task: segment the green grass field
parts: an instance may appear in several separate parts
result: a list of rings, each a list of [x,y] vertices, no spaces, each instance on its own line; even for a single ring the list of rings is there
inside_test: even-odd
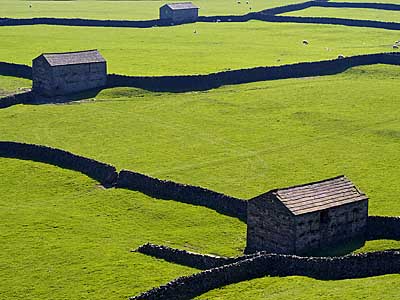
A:
[[[2,0],[0,6],[2,15],[6,17],[21,18],[44,17],[81,18],[102,19],[144,20],[153,19],[159,18],[159,7],[169,2],[153,0],[141,1],[133,0],[129,1],[108,0],[104,1],[90,0],[68,1],[56,1]],[[259,11],[268,8],[294,3],[305,2],[302,0],[270,0],[266,1],[256,0],[250,0],[248,5],[245,0],[238,4],[236,0],[217,0],[209,1],[203,0],[193,1],[200,9],[198,15],[240,15],[248,13],[252,11]],[[32,7],[28,7],[31,3]]]
[[[375,65],[355,68],[334,76],[293,79],[228,86],[204,92],[174,93],[155,93],[133,88],[118,88],[104,90],[92,98],[66,104],[20,105],[0,110],[0,139],[48,145],[156,177],[205,187],[234,196],[248,199],[271,189],[317,180],[344,173],[370,196],[370,215],[400,215],[400,205],[397,199],[399,171],[400,124],[398,103],[400,66]],[[240,255],[245,247],[246,226],[241,222],[208,209],[170,201],[156,200],[134,191],[100,188],[98,183],[79,173],[39,163],[0,158],[0,299],[124,299],[183,275],[199,271],[132,252],[139,245],[150,242],[197,252],[230,256]],[[399,39],[397,31],[336,26],[250,22],[226,24],[193,24],[167,28],[133,29],[42,26],[0,27],[0,61],[30,64],[32,58],[43,52],[63,51],[98,48],[108,61],[109,72],[133,75],[163,75],[208,73],[223,70],[334,58],[339,54],[350,55],[391,51],[392,42]],[[397,299],[400,274],[361,279],[334,281],[324,281],[295,276],[282,278],[268,277],[232,285],[203,294],[199,299],[309,300]],[[27,17],[29,3],[34,4],[29,13],[39,16],[146,19],[156,17],[160,1],[9,1],[0,1],[1,15]],[[198,1],[205,14],[242,13],[234,1],[214,1]],[[30,86],[29,80],[0,76],[0,97]],[[400,241],[380,240],[368,242],[354,252],[400,248]],[[253,3],[260,9],[289,3],[275,0]],[[301,45],[303,38],[311,41],[309,46]],[[380,13],[383,20],[393,14]],[[365,14],[354,9],[354,16]]]
[[[247,68],[259,66],[275,65],[335,58],[340,54],[351,55],[392,51],[393,42],[399,39],[398,32],[379,29],[368,29],[330,25],[278,24],[254,21],[247,23],[217,24],[201,23],[167,28],[135,29],[47,26],[0,27],[0,39],[3,45],[0,49],[0,61],[7,61],[16,63],[31,64],[31,60],[42,53],[51,52],[60,52],[98,48],[107,60],[109,72],[133,75],[155,75],[202,74],[230,69]],[[311,43],[307,46],[301,45],[304,38]],[[48,37],[58,37],[54,40]]]
[[[378,21],[395,22],[399,22],[400,18],[400,11],[389,11],[370,9],[339,8],[330,8],[312,7],[307,9],[295,12],[287,13],[282,15],[294,16],[311,17],[326,17],[343,18],[352,19],[371,20]]]
[[[23,89],[27,89],[31,87],[31,81],[29,80],[13,77],[4,76],[0,76],[0,97],[6,96],[10,94],[17,93]]]

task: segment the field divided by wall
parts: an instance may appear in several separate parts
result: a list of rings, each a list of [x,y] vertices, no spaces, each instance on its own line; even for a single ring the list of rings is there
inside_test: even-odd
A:
[[[134,170],[152,177],[204,187],[241,199],[247,199],[273,188],[291,185],[345,173],[370,197],[370,215],[400,215],[400,207],[397,200],[399,128],[397,103],[399,66],[374,65],[355,68],[337,75],[225,86],[214,90],[179,94],[155,92],[123,87],[107,89],[80,101],[55,105],[17,105],[0,111],[0,139],[46,145],[109,163],[120,169]],[[32,298],[105,299],[126,299],[178,277],[200,271],[152,258],[130,251],[149,241],[191,251],[226,256],[239,256],[245,245],[245,225],[237,219],[224,216],[206,208],[173,201],[159,201],[136,191],[121,189],[103,189],[98,182],[76,172],[36,162],[0,158],[0,184],[1,200],[0,275],[5,279],[0,291],[8,299]],[[29,65],[32,58],[42,52],[63,51],[98,48],[108,60],[110,72],[134,76],[201,74],[260,66],[269,66],[336,58],[340,53],[346,56],[391,51],[392,43],[399,39],[397,31],[328,25],[251,22],[224,24],[192,24],[168,28],[137,29],[91,28],[51,26],[0,27],[0,60]],[[324,281],[301,276],[267,277],[239,283],[204,294],[199,299],[354,299],[395,299],[398,295],[399,274],[358,279]],[[33,10],[28,10],[26,1],[1,1],[0,10],[11,17],[76,17],[100,19],[152,19],[157,3],[96,1],[33,1]],[[233,2],[219,2],[204,8],[204,15],[244,14],[248,9]],[[355,251],[372,251],[399,248],[399,241],[376,239]],[[0,76],[0,88],[8,93],[30,85],[29,80]],[[253,10],[282,5],[281,0],[268,3],[254,2]],[[391,14],[380,13],[382,21],[391,21]],[[301,45],[304,38],[311,43],[307,46]],[[364,14],[348,8],[356,15]]]

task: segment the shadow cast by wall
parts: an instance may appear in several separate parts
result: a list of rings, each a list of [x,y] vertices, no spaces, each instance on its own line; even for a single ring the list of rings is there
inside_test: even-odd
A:
[[[105,88],[103,86],[102,88],[98,88],[89,90],[82,92],[65,95],[59,96],[49,97],[41,95],[35,94],[33,94],[31,101],[25,104],[33,105],[56,104],[66,104],[75,102],[88,101],[92,99],[95,99],[100,92]]]

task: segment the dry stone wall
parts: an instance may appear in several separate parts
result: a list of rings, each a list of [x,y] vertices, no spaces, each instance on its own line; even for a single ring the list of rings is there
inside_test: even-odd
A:
[[[256,278],[267,276],[305,276],[325,280],[334,280],[375,276],[386,274],[396,274],[400,273],[400,251],[383,251],[337,257],[302,257],[290,255],[260,253],[256,256],[220,267],[213,268],[190,276],[181,277],[174,280],[165,285],[152,289],[137,296],[129,298],[132,300],[171,300],[169,299],[182,300],[191,299],[213,289],[222,287],[226,285]]]
[[[187,185],[174,182],[161,180],[142,174],[130,171],[123,170],[118,174],[115,167],[92,159],[87,158],[62,150],[44,146],[14,142],[0,141],[0,157],[14,158],[41,162],[80,172],[98,181],[107,187],[125,188],[141,192],[155,198],[173,200],[194,205],[203,206],[215,210],[219,213],[234,217],[246,222],[247,206],[247,201],[232,197],[197,186]]]
[[[80,172],[100,182],[105,185],[109,185],[114,183],[118,175],[116,171],[115,167],[95,160],[76,155],[66,151],[49,147],[30,144],[0,141],[0,157],[14,158],[46,163],[68,169]]]
[[[106,88],[119,87],[131,87],[140,88],[152,91],[163,92],[182,92],[207,90],[220,87],[226,85],[230,85],[247,83],[270,80],[274,80],[338,74],[352,67],[359,66],[377,64],[383,64],[400,65],[400,53],[393,52],[391,53],[382,53],[362,55],[330,60],[300,63],[269,67],[259,67],[247,69],[243,69],[200,75],[166,76],[129,76],[114,74],[108,75]],[[15,71],[16,75],[21,68],[17,64]],[[8,68],[12,68],[12,64],[8,64]]]
[[[367,240],[383,239],[387,239],[400,240],[400,217],[380,216],[369,216],[367,224]]]
[[[395,4],[371,3],[332,2],[322,1],[308,1],[306,2],[267,9],[257,12],[241,15],[199,16],[196,22],[246,22],[250,20],[256,20],[270,22],[283,22],[304,23],[327,24],[350,26],[365,27],[382,28],[394,30],[400,30],[400,23],[385,22],[368,20],[360,20],[333,18],[294,17],[284,16],[278,16],[276,15],[306,9],[310,7],[330,7],[353,8],[365,8],[398,11],[400,6]],[[48,25],[79,26],[106,27],[118,27],[147,28],[161,26],[172,26],[184,24],[190,22],[184,22],[165,20],[143,20],[139,21],[127,20],[104,20],[82,19],[77,18],[73,19],[59,18],[25,18],[21,19],[9,18],[0,18],[0,26],[39,25],[37,24]]]
[[[169,199],[190,204],[204,206],[213,209],[220,213],[238,218],[243,221],[246,222],[247,201],[222,194],[197,186],[187,185],[165,180],[156,179],[146,175],[126,170],[122,170],[119,174],[118,179],[116,183],[116,187],[129,189],[139,191],[152,197],[162,199]]]
[[[14,105],[21,104],[29,103],[32,101],[33,97],[33,95],[31,91],[26,92],[20,93],[19,93],[0,98],[0,109],[10,107]]]
[[[170,76],[150,77],[126,76],[112,74],[108,76],[108,87],[135,87],[153,91],[164,92],[181,92],[207,90],[226,85],[240,84],[260,81],[328,75],[337,74],[346,70],[352,67],[359,66],[377,64],[385,64],[400,65],[400,53],[380,53],[355,56],[345,58],[313,62],[299,63],[279,66],[267,67],[259,67],[248,69],[244,69],[215,73],[204,75]]]
[[[29,66],[21,64],[17,64],[4,62],[0,62],[0,75],[6,76],[10,76],[28,79],[32,79],[32,68]]]

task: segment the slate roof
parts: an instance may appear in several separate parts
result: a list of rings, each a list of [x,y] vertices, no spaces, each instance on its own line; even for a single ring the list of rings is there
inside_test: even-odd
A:
[[[273,194],[295,215],[299,215],[322,210],[368,199],[368,197],[363,193],[345,176],[341,174],[341,176],[301,185],[284,188],[273,190],[269,192]]]
[[[190,2],[181,2],[179,3],[172,3],[164,5],[165,6],[169,7],[172,10],[192,9],[197,9],[199,8],[192,3]]]
[[[100,53],[96,50],[87,50],[83,51],[74,52],[56,53],[45,53],[40,56],[44,57],[50,66],[58,66],[71,65],[82,64],[95,63],[106,62]]]

